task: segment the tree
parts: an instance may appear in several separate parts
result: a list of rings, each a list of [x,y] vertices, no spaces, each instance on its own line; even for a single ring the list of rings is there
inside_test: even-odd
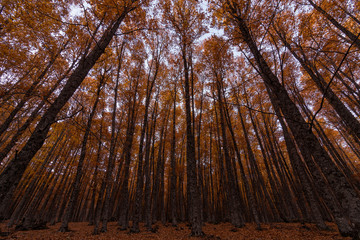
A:
[[[0,176],[0,185],[1,183],[0,192],[0,199],[4,199],[7,194],[11,195],[15,188],[18,184],[28,164],[43,144],[52,124],[53,124],[58,113],[71,97],[76,90],[80,85],[90,70],[103,53],[122,22],[128,13],[134,10],[137,6],[138,2],[134,2],[129,5],[124,5],[123,10],[120,14],[114,17],[101,37],[96,43],[92,50],[87,54],[83,56],[78,65],[69,78],[66,84],[57,98],[44,114],[26,144],[13,160],[9,164]]]
[[[74,206],[77,201],[79,197],[80,187],[80,181],[82,177],[83,173],[83,165],[86,155],[87,142],[89,137],[93,119],[96,112],[97,104],[98,106],[101,90],[105,81],[106,69],[100,77],[99,82],[96,93],[96,98],[90,114],[87,123],[85,133],[84,133],[80,156],[77,168],[75,179],[72,185],[72,192],[64,215],[62,220],[62,224],[59,231],[64,232],[69,231],[68,227],[68,223],[74,211]]]
[[[178,45],[180,49],[183,66],[184,80],[184,92],[186,121],[186,131],[187,143],[186,148],[187,170],[188,197],[189,207],[189,220],[192,226],[192,235],[198,236],[203,234],[201,229],[202,225],[200,202],[200,194],[197,185],[196,160],[194,124],[191,109],[191,89],[190,91],[191,79],[190,72],[192,60],[192,46],[195,40],[201,35],[204,30],[202,23],[204,20],[204,15],[198,12],[197,7],[197,3],[194,1],[187,1],[164,2],[162,6],[164,10],[164,16],[166,23],[174,29],[178,40]]]
[[[191,236],[201,236],[204,223],[232,222],[234,231],[252,221],[259,230],[265,224],[276,222],[316,223],[318,229],[327,229],[327,221],[334,221],[343,235],[359,238],[360,215],[359,142],[357,127],[360,104],[358,76],[360,72],[357,36],[360,21],[357,14],[360,4],[351,2],[304,0],[255,1],[245,0],[202,1],[188,0],[145,1],[128,0],[120,1],[105,0],[96,1],[3,1],[0,5],[0,133],[0,216],[18,229],[37,229],[62,221],[59,231],[68,231],[72,221],[87,221],[94,226],[94,235],[111,229],[110,221],[117,221],[120,229],[132,232],[149,231],[156,232],[159,224],[181,228],[180,224],[189,223]]]
[[[350,214],[348,219],[354,224],[351,228],[346,219],[346,214],[337,210],[330,193],[324,190],[328,188],[325,184],[322,194],[331,208],[337,219],[337,223],[340,231],[344,236],[352,236],[359,237],[358,227],[359,221],[358,217],[360,214],[353,215],[355,212],[360,211],[360,200],[354,190],[349,184],[342,172],[336,167],[329,156],[320,144],[313,133],[308,131],[306,123],[297,107],[290,98],[285,88],[281,85],[279,80],[273,73],[260,51],[255,41],[250,32],[249,26],[246,21],[244,14],[249,14],[245,11],[250,9],[241,10],[241,8],[237,3],[229,1],[225,1],[223,7],[229,18],[239,31],[242,39],[248,47],[254,59],[254,63],[257,67],[257,69],[265,84],[274,95],[276,103],[280,108],[302,152],[307,152],[310,150],[312,156],[324,173],[335,194],[342,203],[342,207]],[[314,165],[312,158],[305,158],[306,163],[309,165]],[[319,185],[322,181],[318,178]],[[348,211],[351,207],[351,213]]]

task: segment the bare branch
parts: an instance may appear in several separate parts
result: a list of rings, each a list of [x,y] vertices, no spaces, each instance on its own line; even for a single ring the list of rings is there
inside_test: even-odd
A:
[[[325,100],[325,96],[327,93],[327,92],[329,89],[332,82],[339,71],[347,56],[349,54],[352,47],[358,39],[360,35],[360,33],[359,33],[356,38],[352,43],[347,50],[340,63],[336,70],[332,76],[330,80],[325,89],[323,96],[321,100],[321,103],[319,108],[315,113],[310,123],[310,126],[309,131],[312,131],[313,124],[317,114],[320,112],[323,107],[324,102]]]

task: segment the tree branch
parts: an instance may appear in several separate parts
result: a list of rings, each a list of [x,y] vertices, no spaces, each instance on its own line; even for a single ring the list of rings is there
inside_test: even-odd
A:
[[[347,56],[349,54],[352,47],[355,43],[359,37],[360,36],[360,32],[352,43],[347,50],[340,63],[336,70],[332,76],[330,80],[325,89],[323,96],[321,100],[321,103],[319,108],[315,113],[310,123],[310,127],[309,130],[311,133],[313,125],[313,124],[317,114],[320,112],[323,107],[324,102],[325,100],[325,96],[327,93],[327,92],[329,89],[332,82],[339,71]]]

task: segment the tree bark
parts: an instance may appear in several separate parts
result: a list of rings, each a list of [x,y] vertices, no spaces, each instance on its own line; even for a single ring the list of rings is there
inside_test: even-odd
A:
[[[64,215],[62,221],[59,231],[62,232],[69,232],[68,224],[70,220],[73,215],[75,203],[76,203],[79,197],[80,187],[81,183],[80,182],[83,175],[83,166],[86,155],[87,147],[87,143],[90,133],[93,119],[95,115],[100,96],[102,85],[103,87],[105,76],[105,72],[100,78],[99,84],[97,89],[95,102],[92,109],[87,123],[86,128],[83,139],[81,149],[80,156],[76,172],[75,179],[72,185],[72,190],[70,198]]]
[[[176,82],[174,85],[173,110],[172,129],[171,147],[170,160],[171,177],[170,178],[170,198],[171,222],[173,226],[177,226],[176,201],[176,187],[177,183],[176,166],[176,155],[175,153],[176,149],[175,150],[176,143],[176,99],[177,95],[176,88]]]
[[[341,234],[345,236],[355,236],[359,237],[360,231],[360,200],[356,193],[347,181],[345,176],[336,167],[327,153],[322,147],[313,133],[309,131],[306,123],[294,102],[290,98],[285,89],[280,83],[278,79],[273,73],[263,57],[251,35],[247,25],[236,7],[229,6],[229,11],[242,35],[242,38],[250,49],[261,76],[265,84],[275,94],[275,99],[281,110],[298,144],[301,151],[310,151],[314,159],[324,174],[346,213],[339,213],[344,217],[338,224]],[[346,224],[345,216],[349,216],[349,220],[353,223],[353,228]],[[325,200],[332,201],[332,197],[323,192]],[[305,158],[306,164],[312,164],[312,159]],[[322,188],[327,188],[327,186],[322,186]],[[343,229],[341,224],[345,224]],[[320,181],[316,184],[322,184]]]
[[[320,13],[328,20],[338,29],[346,35],[351,41],[355,43],[355,44],[360,50],[360,39],[354,34],[345,27],[342,25],[334,18],[322,8],[318,5],[313,2],[315,1],[309,0],[308,1],[312,6],[314,9]]]
[[[184,89],[186,121],[186,150],[187,172],[188,195],[189,197],[188,201],[189,203],[188,210],[189,208],[189,219],[191,226],[191,234],[194,236],[199,236],[203,235],[202,228],[202,224],[200,204],[200,199],[199,192],[197,184],[196,161],[195,148],[195,139],[193,131],[191,111],[190,81],[189,74],[189,67],[188,63],[186,46],[182,46],[182,55],[184,71]]]
[[[121,23],[130,9],[126,10],[114,21],[110,24],[100,39],[89,54],[81,59],[78,66],[70,76],[66,84],[54,102],[44,114],[31,136],[16,158],[14,158],[0,175],[0,199],[4,199],[5,196],[15,190],[26,168],[31,160],[42,146],[44,142],[52,124],[56,121],[56,116],[71,97],[99,58],[103,53],[118,29]]]

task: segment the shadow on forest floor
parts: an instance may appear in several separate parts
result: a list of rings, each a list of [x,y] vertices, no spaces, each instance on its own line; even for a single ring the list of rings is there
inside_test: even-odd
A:
[[[146,228],[141,224],[141,232],[130,234],[126,231],[120,231],[114,221],[108,224],[108,232],[97,235],[92,235],[93,227],[88,225],[88,222],[70,223],[69,228],[73,231],[64,233],[58,232],[61,223],[52,226],[48,226],[49,229],[25,231],[15,231],[15,228],[7,228],[5,222],[0,224],[0,239],[18,239],[24,240],[47,239],[57,240],[66,239],[116,239],[132,240],[139,239],[189,239],[196,239],[195,237],[190,237],[190,229],[184,224],[179,224],[178,227],[167,226],[157,223],[157,231],[154,233],[150,231],[146,231]],[[352,239],[341,237],[337,230],[327,231],[319,231],[314,224],[309,224],[303,225],[299,223],[280,223],[262,224],[262,231],[256,230],[256,225],[248,223],[245,227],[234,231],[234,227],[228,223],[222,223],[220,224],[206,224],[203,228],[205,235],[197,239],[213,240],[226,240],[234,239],[241,240],[284,240],[288,239],[293,240],[333,240]],[[333,229],[337,229],[333,223],[328,224]]]

